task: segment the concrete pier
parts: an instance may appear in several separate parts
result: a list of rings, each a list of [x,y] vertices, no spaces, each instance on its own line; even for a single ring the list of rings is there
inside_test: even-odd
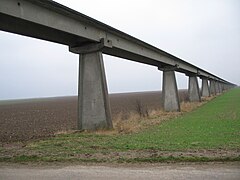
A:
[[[219,83],[219,93],[222,93],[223,91],[222,83],[220,81]]]
[[[216,90],[215,81],[214,80],[210,80],[210,91],[211,95],[216,95]]]
[[[83,130],[88,130],[105,129],[112,128],[112,122],[111,118],[110,107],[108,97],[108,93],[106,80],[104,67],[102,53],[100,52],[90,52],[92,53],[80,54],[79,57],[79,76],[78,109],[78,129]]]
[[[189,77],[189,81],[188,88],[189,98],[190,102],[200,102],[201,100],[199,88],[197,77],[198,76],[192,75],[190,76]]]
[[[112,122],[111,118],[110,107],[108,97],[108,93],[106,80],[104,67],[102,53],[100,52],[91,52],[93,53],[81,54],[79,56],[79,90],[78,95],[79,93],[78,106],[78,129],[83,130],[88,130],[105,129],[112,128]]]
[[[201,96],[204,97],[209,97],[210,95],[210,91],[208,83],[208,79],[204,78],[202,78],[202,83]]]
[[[217,81],[215,81],[215,84],[216,94],[219,94],[220,92],[219,82]]]
[[[228,90],[228,85],[224,83],[223,86],[223,90],[226,91]]]
[[[78,130],[86,130],[109,129],[113,128],[112,123],[108,94],[107,85],[104,66],[103,60],[102,51],[101,51],[104,46],[104,41],[103,39],[98,43],[89,43],[82,46],[76,47],[69,47],[69,51],[74,53],[79,54],[79,73],[78,96]]]
[[[224,82],[223,84],[222,82],[222,91],[225,92],[226,91],[225,86]]]
[[[176,79],[174,70],[170,70],[166,68],[163,71],[163,87],[162,85],[163,91],[163,102],[164,110],[167,111],[180,111],[180,106],[178,92]]]

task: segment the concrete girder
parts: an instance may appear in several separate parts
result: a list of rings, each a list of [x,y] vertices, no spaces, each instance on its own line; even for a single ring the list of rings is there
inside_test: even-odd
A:
[[[14,33],[36,38],[71,46],[80,46],[87,43],[99,43],[103,38],[106,42],[104,47],[102,50],[103,53],[127,59],[138,62],[156,66],[162,65],[163,66],[179,66],[176,71],[184,73],[194,73],[207,78],[225,82],[224,80],[210,73],[181,59],[162,50],[140,40],[116,29],[96,20],[62,5],[53,1],[47,0],[46,1],[40,0],[0,0],[0,30]]]

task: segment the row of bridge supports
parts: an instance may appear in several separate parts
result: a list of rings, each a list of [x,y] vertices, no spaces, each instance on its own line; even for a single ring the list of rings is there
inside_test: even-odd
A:
[[[220,94],[224,91],[225,91],[233,87],[232,85],[225,84],[221,82],[217,81],[213,79],[209,79],[205,77],[200,77],[202,80],[202,86],[200,90],[198,83],[197,74],[191,74],[187,73],[186,75],[189,77],[188,88],[189,101],[192,102],[199,102],[201,101],[201,97],[210,97],[211,95],[215,95]],[[174,70],[169,71],[164,69],[163,70],[163,94],[164,110],[167,111],[180,111],[179,99],[178,94],[177,84]],[[208,80],[209,82],[210,80],[210,86],[209,84]]]
[[[84,46],[71,48],[69,49],[71,52],[79,54],[79,70],[78,113],[78,129],[81,130],[112,129],[112,124],[110,107],[109,103],[107,86],[102,54],[101,50],[104,46],[103,42],[96,44],[89,44]],[[163,99],[163,106],[165,111],[180,111],[180,104],[176,79],[175,74],[176,67],[164,67],[158,69],[163,71],[163,87],[162,85],[163,93],[162,91]],[[214,80],[202,77],[202,82],[201,95],[196,74],[186,74],[189,78],[189,83],[188,87],[189,99],[191,102],[196,101],[201,101],[201,96],[206,97],[220,93],[224,90],[230,89],[230,86]],[[210,85],[209,87],[208,81],[210,81]]]
[[[210,80],[206,78],[207,77],[201,77],[202,81],[202,84],[201,91],[198,84],[197,74],[189,74],[188,72],[187,76],[189,77],[188,88],[189,101],[192,102],[199,102],[201,101],[201,97],[210,97],[211,95],[215,95],[219,94],[228,89],[232,87],[231,86],[215,80]],[[177,84],[175,76],[175,72],[168,67],[169,68],[162,68],[159,70],[163,70],[163,100],[164,110],[167,111],[180,111],[180,104],[178,95],[178,91]],[[210,81],[210,86],[209,84],[208,80],[209,81]]]

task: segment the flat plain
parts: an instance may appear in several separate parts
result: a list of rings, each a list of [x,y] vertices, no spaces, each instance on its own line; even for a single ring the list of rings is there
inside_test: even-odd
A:
[[[20,100],[0,101],[0,142],[7,142],[27,140],[37,139],[51,136],[59,132],[74,130],[77,128],[77,97],[71,96],[73,97],[60,97],[48,98],[32,99]],[[117,119],[124,120],[128,119],[131,114],[137,113],[136,106],[137,101],[141,102],[142,106],[143,106],[149,110],[158,110],[162,108],[161,92],[135,92],[137,93],[132,93],[110,94],[110,99],[111,109],[113,121]],[[182,89],[179,93],[181,101],[186,100],[187,96],[187,91]]]
[[[57,134],[49,138],[45,137],[40,140],[28,141],[27,142],[3,143],[0,149],[0,162],[29,163],[101,163],[142,163],[177,162],[225,162],[240,161],[240,89],[236,88],[216,97],[210,101],[206,101],[191,111],[178,113],[162,113],[151,116],[136,119],[137,125],[142,125],[144,128],[147,122],[159,122],[156,124],[151,124],[147,128],[136,131],[129,131],[126,133],[117,133],[113,131],[81,132],[76,131]],[[170,116],[166,119],[162,119],[166,114]],[[132,120],[127,120],[128,125]],[[190,106],[195,105],[190,103]]]

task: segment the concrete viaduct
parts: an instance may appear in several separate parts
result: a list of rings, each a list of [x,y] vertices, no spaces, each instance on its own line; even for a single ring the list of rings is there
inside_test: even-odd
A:
[[[180,111],[180,107],[178,94],[178,90],[175,75],[175,71],[185,73],[189,78],[189,95],[190,101],[200,101],[202,96],[208,96],[218,94],[235,86],[235,85],[202,69],[151,45],[146,43],[127,34],[62,5],[50,0],[0,0],[0,30],[40,39],[62,44],[68,46],[70,52],[79,54],[79,70],[78,105],[78,129],[88,129],[93,130],[103,128],[112,128],[112,123],[108,97],[108,93],[102,53],[154,66],[163,72],[163,98],[165,111]],[[197,77],[202,78],[202,85],[201,92],[198,84]]]

